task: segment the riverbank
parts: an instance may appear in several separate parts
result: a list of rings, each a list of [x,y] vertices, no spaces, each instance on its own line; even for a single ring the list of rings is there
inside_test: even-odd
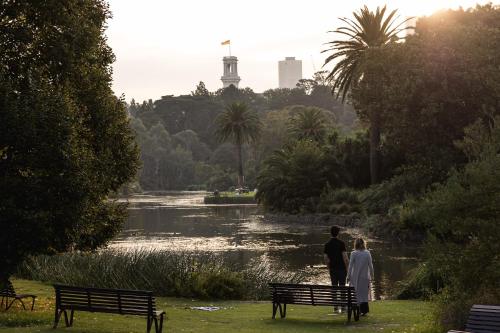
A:
[[[273,333],[324,332],[338,333],[352,330],[358,333],[379,332],[401,333],[406,332],[430,332],[430,304],[422,301],[379,301],[371,303],[371,313],[359,321],[346,324],[346,315],[331,315],[329,307],[289,306],[287,310],[287,319],[271,320],[271,302],[204,301],[181,298],[157,298],[157,308],[165,310],[167,314],[164,331],[169,333],[186,332],[200,333],[209,332],[227,333],[232,332],[250,333],[265,332]],[[63,325],[54,331],[51,327],[53,323],[54,293],[51,286],[40,282],[15,279],[13,283],[18,292],[35,293],[38,297],[34,313],[17,308],[4,312],[0,312],[0,332],[16,332],[20,333],[37,332],[69,332]],[[146,323],[145,318],[115,315],[76,312],[74,326],[69,330],[74,333],[144,332]],[[221,310],[210,312],[190,309],[196,306],[217,306]]]
[[[291,224],[324,225],[337,225],[341,227],[352,228],[356,228],[362,230],[366,235],[387,241],[396,242],[406,242],[413,245],[419,245],[425,240],[425,232],[421,230],[400,229],[389,217],[381,215],[371,215],[367,216],[359,213],[343,214],[319,213],[305,214],[267,213],[259,217],[261,221],[265,221],[273,223]]]
[[[361,214],[357,214],[341,215],[325,213],[309,214],[284,214],[286,213],[278,214],[271,214],[267,213],[262,216],[260,220],[265,220],[269,222],[276,223],[290,223],[322,225],[336,225],[344,227],[356,228],[360,228],[364,226],[363,218]]]

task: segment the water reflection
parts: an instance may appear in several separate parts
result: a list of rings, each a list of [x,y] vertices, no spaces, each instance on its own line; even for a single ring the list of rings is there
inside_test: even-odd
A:
[[[140,195],[129,198],[130,206],[130,214],[122,232],[112,243],[111,247],[128,249],[133,248],[167,249],[177,251],[212,251],[222,253],[230,259],[245,265],[252,259],[264,256],[270,263],[286,267],[291,270],[305,270],[311,273],[311,282],[320,283],[329,283],[329,277],[323,262],[323,245],[329,238],[329,225],[312,225],[273,223],[264,219],[256,206],[211,206],[203,204],[203,192],[179,192],[160,195]],[[416,264],[417,249],[375,240],[368,240],[368,245],[372,253],[375,269],[375,283],[373,287],[374,296],[379,299]],[[357,229],[344,229],[339,237],[344,240],[350,250],[354,238],[360,235]]]

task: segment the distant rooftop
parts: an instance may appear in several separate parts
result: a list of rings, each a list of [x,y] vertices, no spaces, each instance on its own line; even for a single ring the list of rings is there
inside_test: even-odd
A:
[[[285,60],[295,60],[295,57],[285,57]]]

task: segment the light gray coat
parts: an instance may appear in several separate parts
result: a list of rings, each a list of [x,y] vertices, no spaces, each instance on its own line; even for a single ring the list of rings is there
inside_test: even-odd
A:
[[[348,271],[348,278],[350,282],[350,285],[354,287],[356,291],[356,295],[358,304],[363,302],[367,302],[370,298],[370,283],[374,276],[374,272],[371,254],[368,250],[356,250],[351,252]]]

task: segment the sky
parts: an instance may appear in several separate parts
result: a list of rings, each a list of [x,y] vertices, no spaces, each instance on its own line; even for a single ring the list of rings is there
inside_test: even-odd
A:
[[[400,1],[352,0],[348,1],[322,0],[255,0],[249,1],[231,0],[108,0],[114,18],[109,20],[106,34],[116,56],[116,61],[113,66],[113,89],[118,96],[124,94],[127,102],[133,98],[137,101],[151,99],[155,100],[165,95],[189,94],[201,80],[211,92],[222,87],[222,57],[228,55],[228,46],[221,46],[221,42],[230,39],[232,55],[238,57],[238,71],[241,78],[240,87],[251,87],[256,93],[278,87],[278,61],[290,56],[302,60],[304,78],[310,78],[315,71],[321,70],[326,56],[320,52],[325,48],[324,43],[336,38],[334,33],[327,33],[341,25],[337,17],[352,17],[352,12],[366,5],[371,9],[387,4],[389,10],[396,9],[402,17],[429,15],[442,8],[469,8],[479,2],[483,4],[492,1],[470,0],[422,0]],[[493,4],[499,4],[500,0],[494,0]]]

